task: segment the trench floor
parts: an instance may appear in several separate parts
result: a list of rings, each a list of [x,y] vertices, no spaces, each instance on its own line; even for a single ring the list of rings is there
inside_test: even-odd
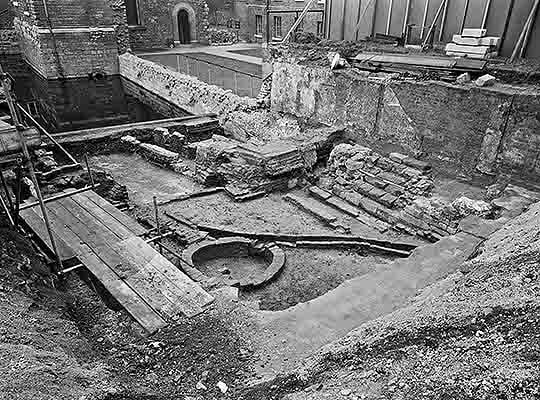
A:
[[[216,292],[217,308],[226,303],[228,324],[245,343],[251,355],[254,382],[268,379],[297,367],[308,356],[324,346],[340,338],[363,323],[392,312],[411,302],[423,289],[457,271],[462,262],[474,252],[481,239],[468,234],[460,234],[419,248],[407,259],[391,259],[372,255],[334,249],[324,250],[286,249],[287,261],[285,269],[275,281],[260,290],[249,292],[244,290],[238,294],[240,301],[231,301],[230,293],[224,298]],[[242,230],[295,233],[328,233],[333,231],[284,200],[281,194],[277,193],[245,203],[235,203],[223,193],[169,204],[163,207],[163,211],[179,214],[193,221]],[[94,158],[122,184],[126,185],[134,204],[144,208],[153,194],[166,196],[172,193],[192,190],[197,187],[189,178],[151,165],[142,159],[127,154]]]

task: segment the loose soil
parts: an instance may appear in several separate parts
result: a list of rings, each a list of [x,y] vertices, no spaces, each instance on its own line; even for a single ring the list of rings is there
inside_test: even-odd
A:
[[[147,161],[137,154],[125,153],[113,153],[115,154],[101,155],[90,157],[90,165],[94,168],[102,169],[112,174],[117,182],[127,187],[129,191],[129,197],[134,203],[139,204],[151,203],[154,195],[159,199],[175,194],[188,193],[201,189],[203,187],[187,177],[173,171],[162,168]]]
[[[297,304],[310,301],[337,287],[342,283],[348,280],[373,271],[376,265],[391,261],[391,258],[364,254],[359,252],[344,250],[334,250],[294,249],[284,248],[286,256],[286,263],[281,273],[269,284],[257,289],[241,290],[240,299],[248,301],[258,301],[260,309],[273,311],[284,310]]]
[[[254,257],[221,257],[215,258],[198,263],[193,266],[207,276],[220,276],[224,274],[229,275],[234,279],[240,279],[252,275],[257,276],[260,274],[262,275],[268,266],[268,263],[261,257],[252,256]]]

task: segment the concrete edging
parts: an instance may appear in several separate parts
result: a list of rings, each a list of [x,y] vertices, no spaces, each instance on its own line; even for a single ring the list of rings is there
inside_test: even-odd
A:
[[[240,255],[261,255],[269,264],[264,273],[256,276],[251,275],[237,279],[218,279],[227,285],[242,288],[255,288],[266,284],[278,275],[282,270],[285,264],[286,259],[284,251],[274,243],[268,243],[262,244],[256,241],[241,237],[227,237],[216,240],[199,242],[188,247],[183,253],[183,257],[186,262],[190,264],[190,267],[184,266],[185,273],[192,279],[199,282],[207,282],[217,277],[208,277],[195,268],[197,256],[201,256],[200,252],[211,252],[202,257],[206,260],[235,254]],[[214,251],[221,249],[221,251],[216,252]]]

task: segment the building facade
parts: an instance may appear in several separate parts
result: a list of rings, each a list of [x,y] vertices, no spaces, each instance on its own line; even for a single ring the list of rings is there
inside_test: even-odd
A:
[[[22,53],[25,60],[38,74],[46,78],[64,78],[77,77],[93,74],[113,75],[118,73],[118,55],[128,49],[129,41],[126,20],[126,11],[123,0],[20,0],[11,2],[14,16],[13,24],[18,35]]]

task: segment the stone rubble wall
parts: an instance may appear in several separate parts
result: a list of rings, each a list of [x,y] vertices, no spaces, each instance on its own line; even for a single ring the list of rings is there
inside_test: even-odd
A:
[[[298,64],[298,60],[285,58],[273,63],[273,78],[271,98],[271,110],[296,116],[306,121],[346,126],[353,141],[380,150],[393,146],[396,151],[414,156],[421,155],[439,171],[453,175],[460,173],[470,175],[477,170],[485,173],[502,174],[540,182],[540,164],[537,157],[540,152],[540,91],[536,88],[515,88],[500,84],[490,88],[478,88],[473,85],[463,86],[431,81],[395,80],[392,74],[380,74],[348,69],[332,72],[327,66],[321,67]]]
[[[222,121],[233,111],[243,111],[248,112],[259,108],[256,99],[238,96],[229,91],[213,85],[209,85],[193,77],[173,71],[153,62],[142,59],[130,53],[126,53],[119,57],[120,63],[120,74],[130,80],[149,91],[158,95],[192,114],[216,113]]]
[[[399,153],[391,153],[385,156],[361,145],[341,144],[334,148],[330,156],[327,168],[320,177],[319,186],[327,192],[312,188],[312,194],[327,201],[331,193],[387,223],[396,229],[430,239],[437,239],[457,232],[460,219],[470,215],[476,215],[486,218],[491,216],[494,208],[486,202],[473,200],[463,197],[449,204],[431,196],[434,184],[431,174],[431,166],[427,163]]]

